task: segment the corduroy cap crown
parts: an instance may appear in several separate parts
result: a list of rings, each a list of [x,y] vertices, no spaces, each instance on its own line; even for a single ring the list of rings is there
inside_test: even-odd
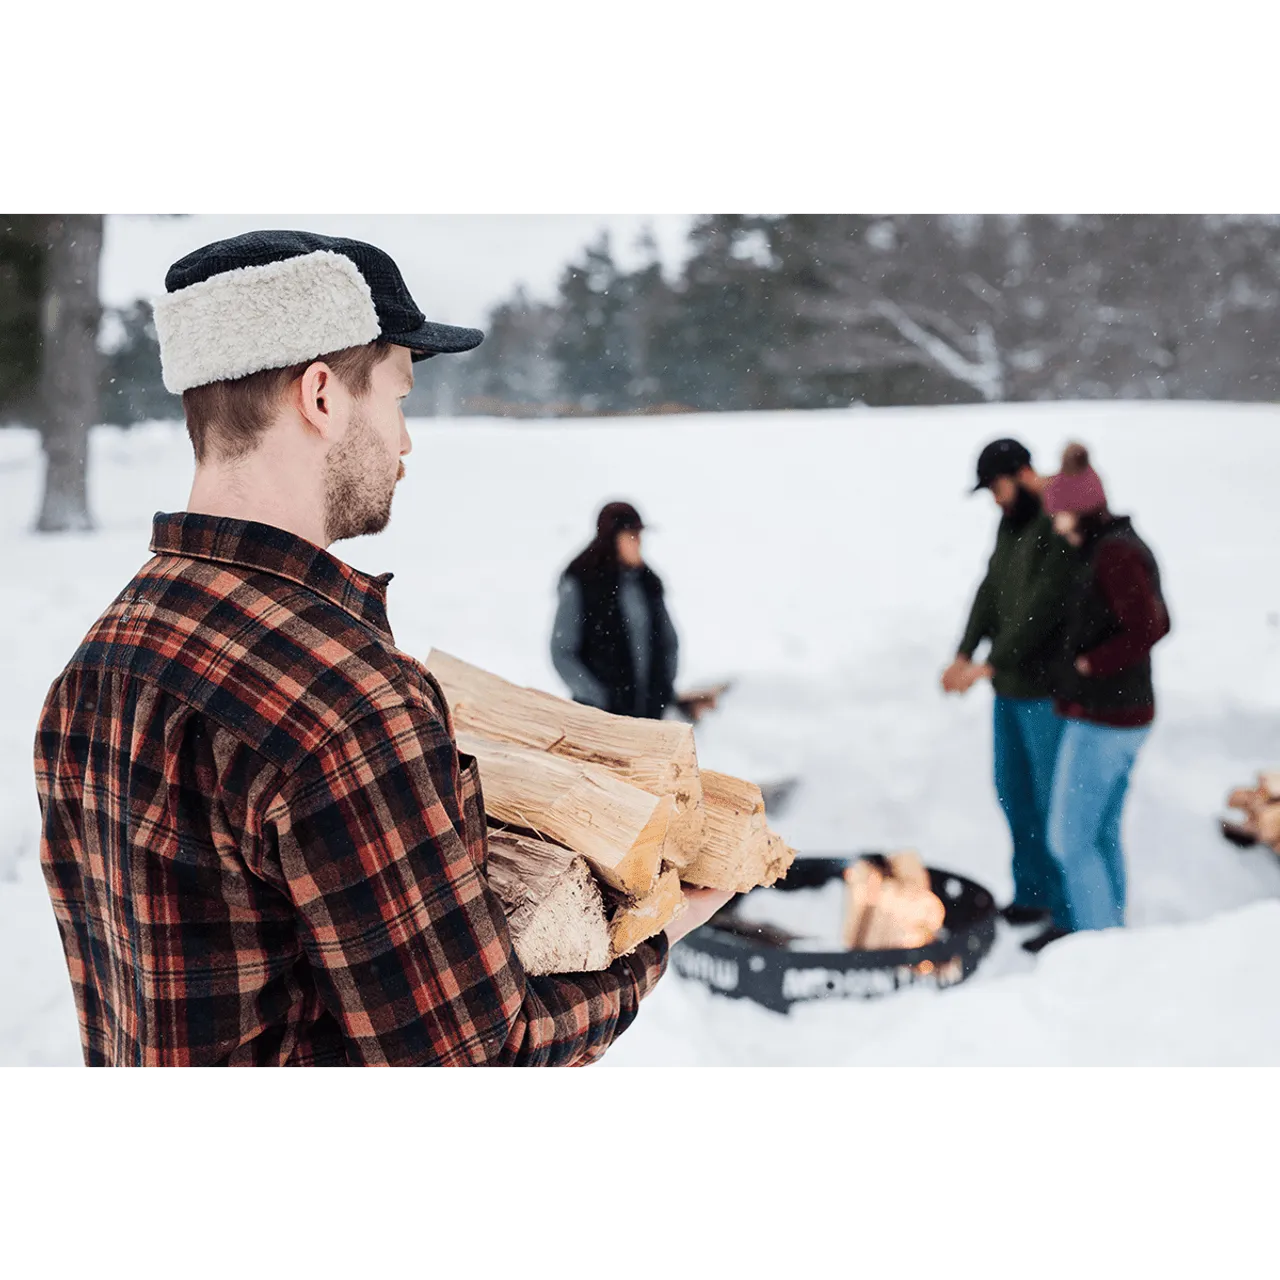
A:
[[[380,340],[409,348],[414,360],[470,350],[483,341],[482,331],[428,321],[413,299],[392,257],[366,242],[299,231],[255,231],[207,245],[183,257],[169,269],[165,281],[166,293],[154,303],[165,386],[173,393],[274,368],[284,368],[327,353]]]

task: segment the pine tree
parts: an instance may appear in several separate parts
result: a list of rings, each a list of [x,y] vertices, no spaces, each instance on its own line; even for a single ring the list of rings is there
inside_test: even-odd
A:
[[[115,339],[103,354],[101,408],[100,419],[105,423],[128,426],[144,421],[181,419],[183,412],[180,399],[171,395],[163,386],[159,347],[151,306],[140,300],[112,311],[107,314],[116,331]]]

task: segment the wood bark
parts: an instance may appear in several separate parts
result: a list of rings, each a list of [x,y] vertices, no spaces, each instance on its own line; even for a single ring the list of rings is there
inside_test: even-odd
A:
[[[474,733],[495,742],[508,743],[602,769],[652,795],[672,798],[674,808],[664,857],[675,865],[684,867],[699,851],[703,832],[702,788],[691,725],[617,716],[536,690],[520,687],[434,648],[425,664],[440,683],[450,706],[456,731]]]

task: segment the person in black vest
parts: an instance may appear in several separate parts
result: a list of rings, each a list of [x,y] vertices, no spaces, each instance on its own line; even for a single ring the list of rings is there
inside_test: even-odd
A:
[[[1067,911],[1043,935],[1023,945],[1033,952],[1072,931],[1123,926],[1127,879],[1121,842],[1121,822],[1131,771],[1156,715],[1150,651],[1171,630],[1156,559],[1127,517],[1110,514],[1102,484],[1082,445],[1070,445],[1065,453],[1062,473],[1046,482],[1043,500],[1057,532],[1073,549],[1076,567],[1067,604],[1068,622],[1054,677],[1055,707],[1064,724],[1055,770],[1048,825],[1049,848],[1062,873]]]
[[[679,643],[666,608],[662,581],[644,562],[641,550],[642,520],[633,505],[612,501],[599,512],[596,537],[569,565],[559,581],[557,610],[551,641],[551,659],[575,701],[627,716],[660,719],[676,700],[674,688]]]

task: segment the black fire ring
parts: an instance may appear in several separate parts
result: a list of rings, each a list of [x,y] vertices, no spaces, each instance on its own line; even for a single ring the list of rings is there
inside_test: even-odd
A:
[[[992,895],[978,883],[952,872],[928,867],[932,889],[946,906],[943,927],[932,943],[920,948],[867,951],[817,951],[788,949],[780,931],[724,915],[694,931],[671,949],[671,963],[681,976],[700,982],[714,993],[733,999],[745,998],[773,1011],[788,1012],[794,1004],[827,999],[864,999],[880,997],[910,986],[950,987],[970,977],[994,943],[997,913]],[[786,879],[773,886],[773,890],[789,891],[820,886],[841,876],[857,858],[797,857]]]

